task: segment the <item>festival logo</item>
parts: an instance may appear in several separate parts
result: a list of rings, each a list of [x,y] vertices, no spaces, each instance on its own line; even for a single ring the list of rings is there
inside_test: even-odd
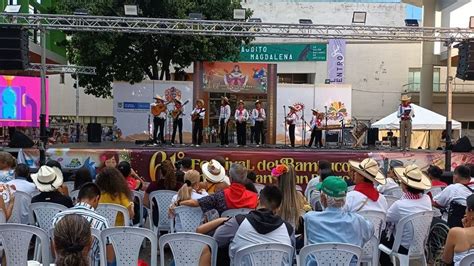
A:
[[[328,108],[328,119],[332,120],[336,120],[338,121],[344,119],[348,116],[348,113],[344,103],[339,101],[333,101],[335,102],[331,102],[330,106]]]
[[[181,90],[180,90],[173,86],[165,90],[165,100],[169,102],[174,100],[176,98],[180,99],[182,98],[182,94]]]

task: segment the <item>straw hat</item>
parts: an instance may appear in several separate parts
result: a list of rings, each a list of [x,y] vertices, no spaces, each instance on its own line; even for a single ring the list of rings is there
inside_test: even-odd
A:
[[[401,100],[402,101],[410,101],[411,99],[412,98],[407,95],[402,95]]]
[[[154,98],[155,100],[159,100],[163,101],[162,97],[160,95],[156,95]]]
[[[416,189],[423,190],[430,189],[432,186],[430,178],[424,174],[418,166],[414,164],[412,164],[404,168],[402,167],[398,167],[394,168],[394,171],[399,180],[408,186]]]
[[[297,108],[293,106],[290,105],[289,108],[293,110],[297,111]]]
[[[41,192],[49,192],[57,190],[63,183],[63,176],[61,170],[56,167],[42,166],[41,167],[36,174],[32,174],[31,177],[37,188]]]
[[[261,103],[261,101],[260,100],[256,100],[255,103],[255,105],[259,103]]]
[[[386,184],[386,179],[384,175],[380,172],[380,169],[378,163],[373,159],[368,158],[366,159],[365,159],[361,162],[350,160],[349,161],[350,167],[366,178],[374,182],[376,182],[383,185]]]
[[[229,99],[228,98],[223,96],[222,98],[221,96],[221,99],[228,103],[229,103]]]
[[[312,112],[320,113],[319,112],[317,109],[311,109]]]
[[[226,176],[225,173],[225,169],[219,162],[215,160],[211,160],[210,162],[207,162],[202,165],[201,169],[207,181],[214,183],[218,183],[223,182]]]
[[[245,105],[244,101],[243,100],[239,100],[238,104],[244,104]]]
[[[200,102],[203,106],[204,104],[204,100],[203,99],[199,99],[196,101],[196,103]]]
[[[177,97],[175,97],[174,100],[176,102],[179,104],[182,104],[181,100]]]

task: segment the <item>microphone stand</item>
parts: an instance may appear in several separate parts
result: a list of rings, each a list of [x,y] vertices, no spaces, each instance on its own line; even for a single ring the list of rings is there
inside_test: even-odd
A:
[[[284,120],[283,118],[285,131],[284,138],[284,146],[286,149],[287,145],[287,129],[286,114],[286,105],[283,105],[284,111]]]
[[[326,138],[327,134],[328,120],[328,111],[327,106],[324,106],[325,112],[325,126],[326,128],[324,132],[325,132],[324,136],[325,138],[324,147],[327,148],[327,143]]]
[[[303,106],[302,113],[302,118],[301,116],[302,124],[302,145],[303,149],[305,147],[306,133],[305,128],[305,124],[306,122],[304,118],[304,113],[305,109]]]

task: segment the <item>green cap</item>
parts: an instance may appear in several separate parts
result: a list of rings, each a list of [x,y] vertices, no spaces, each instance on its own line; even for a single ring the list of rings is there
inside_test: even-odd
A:
[[[342,178],[335,176],[328,176],[324,181],[319,183],[316,185],[316,189],[323,192],[327,195],[331,197],[340,198],[346,196],[347,188],[347,184]]]

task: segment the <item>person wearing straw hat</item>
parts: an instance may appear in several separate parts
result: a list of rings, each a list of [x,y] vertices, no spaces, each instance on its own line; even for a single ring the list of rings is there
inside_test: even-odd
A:
[[[62,194],[58,190],[63,184],[63,176],[61,171],[56,167],[51,167],[42,165],[36,174],[32,174],[31,177],[37,188],[40,194],[32,198],[31,203],[41,202],[45,202],[56,203],[64,206],[68,208],[74,207],[71,198]]]
[[[323,147],[322,140],[322,132],[321,128],[322,124],[322,119],[320,119],[319,111],[315,109],[311,109],[312,113],[312,118],[310,123],[311,129],[311,136],[310,141],[307,147],[310,149],[314,141],[316,147],[322,148]]]
[[[199,98],[196,102],[196,106],[191,113],[192,120],[193,124],[192,135],[192,146],[194,146],[198,147],[202,144],[203,138],[203,127],[205,116],[206,111],[204,107],[204,100],[200,99]]]
[[[205,176],[205,181],[204,186],[206,190],[209,194],[213,194],[226,188],[230,185],[230,181],[225,172],[225,168],[216,160],[212,159],[212,160],[203,164],[201,168],[204,178]]]
[[[382,185],[382,184],[377,185],[377,189],[380,193],[384,194],[387,191],[391,189],[399,187],[399,185],[396,180],[398,180],[394,172],[394,168],[397,167],[403,167],[404,165],[402,161],[398,160],[390,160],[387,167],[386,174],[386,183]]]
[[[219,115],[220,138],[220,146],[223,146],[228,147],[229,143],[228,136],[228,123],[231,116],[231,109],[229,104],[229,100],[226,96],[221,98],[221,103]]]
[[[412,118],[415,117],[414,111],[410,103],[411,98],[405,94],[401,98],[401,103],[399,106],[397,116],[400,120],[400,150],[409,150],[411,142],[412,124]]]
[[[402,189],[404,193],[400,199],[394,202],[387,212],[386,221],[391,227],[395,228],[398,222],[407,216],[421,212],[433,210],[430,197],[423,192],[431,188],[431,180],[422,171],[417,165],[413,164],[406,167],[398,167],[394,168],[395,174],[400,181]],[[409,230],[409,228],[405,228],[401,240],[401,244],[398,252],[404,254],[408,254],[409,246],[413,237],[413,230]],[[392,265],[392,263],[389,256],[382,252],[381,251],[380,260],[380,265]],[[381,243],[390,248],[393,246],[393,236],[395,235],[393,232],[391,239],[387,239],[386,235],[381,237]]]
[[[383,195],[379,193],[375,187],[376,184],[382,185],[386,184],[386,178],[380,171],[378,163],[373,159],[368,158],[361,162],[349,160],[351,179],[355,183],[355,187],[353,191],[348,192],[346,199],[345,210],[353,212],[365,211],[369,210],[385,212],[387,211],[388,207],[387,201]]]
[[[288,131],[290,142],[291,147],[295,147],[295,133],[296,123],[299,118],[298,119],[297,111],[298,111],[295,107],[290,105],[289,107],[290,111],[287,115],[286,118],[286,122],[288,125]]]
[[[180,98],[176,97],[174,100],[174,110],[171,112],[176,115],[174,116],[173,117],[173,129],[171,145],[174,146],[176,134],[178,130],[180,144],[183,145],[183,135],[182,131],[183,127],[183,120],[185,108],[183,104],[180,99]]]
[[[247,122],[249,118],[249,112],[245,109],[245,105],[243,101],[244,100],[240,100],[238,104],[238,107],[235,112],[235,119],[237,131],[237,147],[242,146],[246,146],[246,128]]]
[[[155,103],[151,104],[152,109],[156,108],[162,111],[157,115],[154,115],[153,120],[153,140],[155,144],[163,143],[165,142],[164,137],[164,129],[166,118],[166,106],[164,101],[162,97],[158,95],[154,96]],[[159,129],[159,134],[158,132]]]
[[[253,120],[254,118],[255,124],[254,132],[255,138],[256,146],[259,147],[261,143],[263,144],[265,140],[264,127],[264,123],[266,119],[265,109],[263,107],[262,109],[262,104],[260,100],[255,101],[255,107],[252,111],[252,115],[251,116]]]

